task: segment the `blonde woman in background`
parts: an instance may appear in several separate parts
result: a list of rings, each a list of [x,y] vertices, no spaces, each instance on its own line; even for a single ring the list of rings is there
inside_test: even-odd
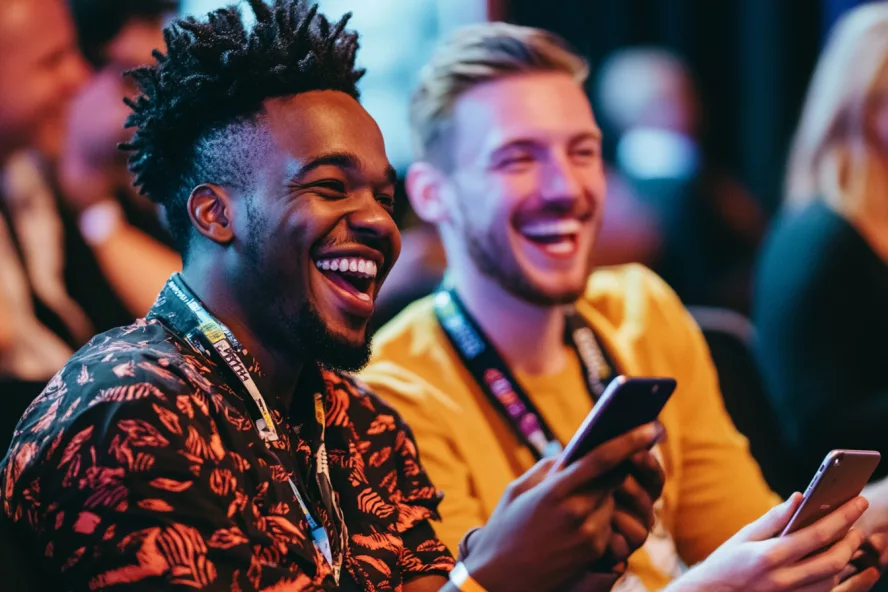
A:
[[[867,448],[888,453],[888,209],[888,1],[864,5],[848,13],[836,26],[815,71],[789,158],[784,214],[773,230],[759,263],[754,308],[758,355],[790,453],[795,456],[802,476],[809,474],[831,448]],[[880,475],[888,474],[888,462],[881,463]]]

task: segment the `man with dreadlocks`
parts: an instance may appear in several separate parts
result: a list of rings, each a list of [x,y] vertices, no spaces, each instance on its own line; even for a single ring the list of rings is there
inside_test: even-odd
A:
[[[172,276],[145,320],[97,336],[71,358],[24,414],[0,470],[4,519],[20,530],[24,542],[59,589],[376,590],[553,590],[576,584],[609,587],[610,576],[584,572],[621,541],[611,536],[613,482],[600,478],[620,463],[644,454],[662,432],[653,423],[604,445],[566,469],[544,479],[552,463],[538,465],[514,483],[485,527],[472,535],[472,553],[458,568],[430,526],[441,498],[422,468],[412,435],[397,414],[343,372],[359,369],[368,359],[367,323],[380,285],[399,254],[400,238],[391,215],[394,175],[377,125],[357,101],[356,34],[345,31],[346,17],[334,25],[300,0],[249,0],[256,21],[248,29],[236,8],[218,10],[205,21],[179,20],[165,30],[166,54],[155,52],[157,64],[131,73],[142,93],[132,101],[130,167],[141,190],[164,207],[171,232],[183,255],[183,272]],[[643,496],[658,496],[663,476],[652,456],[639,478],[651,484]]]

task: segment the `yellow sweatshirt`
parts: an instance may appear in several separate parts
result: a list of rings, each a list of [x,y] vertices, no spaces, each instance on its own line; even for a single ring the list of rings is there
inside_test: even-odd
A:
[[[723,405],[715,372],[703,335],[675,295],[661,279],[642,266],[630,265],[595,271],[577,307],[624,375],[667,376],[677,379],[678,387],[659,418],[667,429],[667,439],[656,448],[667,475],[663,496],[656,506],[658,522],[644,547],[631,556],[629,574],[617,587],[621,590],[657,590],[679,574],[682,565],[698,563],[742,527],[762,515],[779,500],[766,485],[743,436],[736,431]],[[373,390],[401,413],[415,434],[424,467],[445,496],[440,509],[444,521],[435,527],[440,537],[453,551],[467,529],[485,523],[508,484],[533,465],[534,459],[491,404],[460,361],[436,319],[431,297],[410,306],[376,335],[373,361],[361,376]],[[551,376],[516,376],[558,439],[566,443],[592,407],[576,355],[567,347],[570,361],[562,372]]]

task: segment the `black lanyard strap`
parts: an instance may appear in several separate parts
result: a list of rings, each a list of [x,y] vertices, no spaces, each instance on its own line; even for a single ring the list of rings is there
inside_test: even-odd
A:
[[[437,319],[463,364],[490,401],[508,423],[520,441],[528,447],[537,459],[557,455],[563,448],[545,421],[538,412],[526,392],[509,369],[505,361],[463,305],[455,291],[451,287],[443,286],[434,295],[434,307]],[[584,318],[571,306],[565,313],[565,342],[574,347],[583,368],[587,390],[593,402],[602,394],[606,385],[615,375],[614,365],[599,345],[593,331]]]

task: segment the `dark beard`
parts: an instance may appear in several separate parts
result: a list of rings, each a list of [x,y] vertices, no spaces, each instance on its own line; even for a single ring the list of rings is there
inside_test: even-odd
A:
[[[256,303],[255,315],[260,325],[266,328],[265,334],[290,351],[298,352],[308,361],[313,361],[330,370],[357,372],[368,364],[371,354],[371,343],[368,331],[363,343],[352,343],[328,328],[315,308],[306,300],[301,303],[296,313],[292,313],[293,303],[287,301],[286,294],[291,283],[279,270],[268,269],[262,256],[262,238],[268,235],[252,203],[247,202],[250,238],[246,243],[244,253],[255,275],[249,282],[239,282],[243,285],[250,285],[259,292],[249,295],[250,301]]]
[[[364,368],[370,360],[371,354],[371,340],[368,332],[363,343],[358,344],[350,342],[332,331],[326,326],[320,316],[311,304],[306,301],[295,319],[291,319],[291,335],[295,336],[301,349],[307,357],[314,360],[327,369],[350,372],[357,372]]]

